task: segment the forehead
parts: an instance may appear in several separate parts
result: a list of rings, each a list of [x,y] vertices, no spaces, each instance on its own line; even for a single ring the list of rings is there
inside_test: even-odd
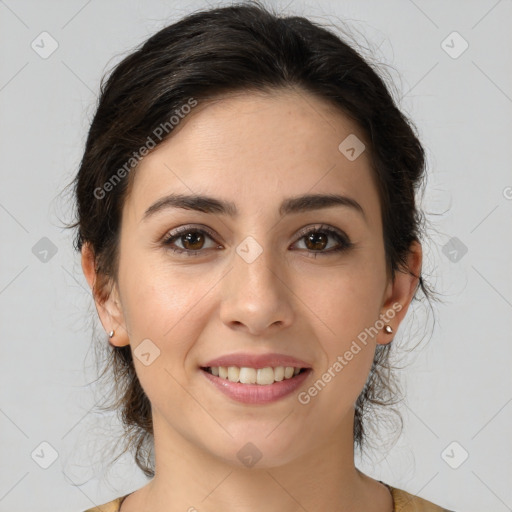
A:
[[[134,173],[130,194],[125,204],[133,216],[140,220],[149,206],[164,195],[172,193],[203,194],[235,202],[241,214],[279,207],[283,198],[308,193],[336,193],[350,196],[366,206],[369,216],[378,215],[378,195],[367,149],[354,160],[349,160],[338,146],[348,137],[355,137],[367,146],[363,132],[355,123],[332,105],[306,92],[286,90],[266,94],[245,92],[232,94],[213,101],[198,104],[173,130],[170,137],[142,159]]]

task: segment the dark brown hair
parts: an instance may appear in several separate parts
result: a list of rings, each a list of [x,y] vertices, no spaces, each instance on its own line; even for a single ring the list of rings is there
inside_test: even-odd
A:
[[[110,286],[117,278],[119,236],[122,207],[136,168],[135,155],[162,124],[168,123],[173,114],[178,115],[192,98],[198,103],[234,92],[251,91],[267,92],[290,89],[313,95],[329,103],[356,122],[365,135],[379,191],[387,267],[392,278],[397,271],[408,271],[406,261],[412,242],[421,238],[424,219],[414,200],[425,175],[425,155],[412,124],[397,107],[383,80],[356,50],[333,32],[302,17],[283,17],[256,3],[234,5],[195,12],[156,33],[114,67],[109,76],[102,79],[97,108],[91,124],[79,170],[72,184],[76,202],[76,216],[71,228],[77,228],[74,246],[78,252],[86,242],[94,251],[98,278],[94,292],[102,301],[108,297]],[[108,371],[114,378],[114,401],[109,408],[120,411],[127,441],[125,451],[133,449],[136,462],[147,477],[154,476],[154,466],[151,460],[153,437],[151,405],[135,373],[130,346],[111,349],[103,336],[99,343],[108,351],[103,374]],[[361,450],[366,437],[363,420],[374,405],[387,406],[397,402],[398,388],[393,382],[388,359],[391,344],[377,346],[371,372],[355,406],[354,441]],[[420,275],[419,287],[428,299],[431,293]],[[133,169],[127,172],[126,164],[131,161]]]

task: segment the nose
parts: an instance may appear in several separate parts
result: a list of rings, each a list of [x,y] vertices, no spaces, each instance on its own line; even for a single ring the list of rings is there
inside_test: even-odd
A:
[[[254,335],[273,334],[275,330],[288,327],[292,324],[294,315],[292,285],[282,265],[277,262],[271,250],[265,249],[253,260],[241,257],[238,253],[234,255],[232,268],[222,281],[222,301],[220,312],[222,322],[230,328],[247,332]]]

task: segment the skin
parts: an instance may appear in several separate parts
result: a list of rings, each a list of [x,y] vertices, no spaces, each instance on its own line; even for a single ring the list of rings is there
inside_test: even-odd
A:
[[[122,505],[121,512],[202,510],[232,512],[268,511],[293,512],[305,510],[391,512],[392,496],[383,485],[359,471],[354,464],[353,434],[354,404],[368,377],[376,345],[390,343],[412,300],[419,279],[406,272],[398,272],[394,280],[387,274],[378,194],[367,151],[351,162],[337,148],[350,133],[366,140],[357,125],[325,102],[307,93],[287,90],[265,95],[252,93],[232,94],[209,104],[200,103],[174,130],[173,135],[140,162],[122,212],[119,273],[107,302],[95,301],[105,331],[116,330],[112,343],[120,347],[130,344],[133,350],[148,337],[161,353],[148,367],[134,356],[136,373],[152,405],[155,445],[156,475],[147,485],[131,494]],[[314,370],[300,390],[307,390],[362,333],[397,303],[403,307],[389,322],[393,335],[380,330],[307,405],[300,404],[295,393],[266,406],[236,403],[207,382],[198,366],[217,356],[237,352],[290,354],[308,362]],[[234,202],[240,212],[237,218],[182,209],[167,209],[142,222],[144,210],[168,193],[200,193]],[[363,207],[365,218],[352,208],[338,206],[279,217],[278,208],[283,199],[308,193],[337,193],[352,197]],[[314,246],[296,234],[304,227],[316,228],[322,223],[344,232],[355,245],[344,252],[327,253],[338,241],[330,235],[316,259]],[[189,246],[182,236],[174,242],[177,248],[201,248],[198,257],[174,253],[160,241],[177,226],[209,227],[217,236]],[[237,254],[236,247],[250,234],[264,251],[250,264]],[[263,455],[256,465],[248,468],[238,459],[237,452],[250,441]],[[82,266],[90,287],[95,288],[94,256],[87,244],[82,251]],[[419,276],[422,256],[420,243],[412,244],[408,269]]]

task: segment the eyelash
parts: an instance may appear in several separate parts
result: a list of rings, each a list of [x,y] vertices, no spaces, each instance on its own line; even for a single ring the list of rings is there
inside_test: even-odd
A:
[[[299,233],[299,237],[297,242],[303,240],[307,235],[315,233],[322,233],[330,235],[340,244],[337,248],[320,251],[309,250],[310,256],[315,258],[319,255],[323,256],[335,254],[352,248],[354,245],[344,233],[338,231],[331,227],[323,225],[317,228],[307,228]],[[161,241],[165,247],[178,254],[184,254],[187,256],[197,256],[204,251],[203,249],[197,250],[191,250],[172,247],[171,244],[185,234],[194,233],[199,233],[207,235],[214,240],[214,235],[210,230],[202,228],[202,229],[185,226],[179,228],[172,232]]]

